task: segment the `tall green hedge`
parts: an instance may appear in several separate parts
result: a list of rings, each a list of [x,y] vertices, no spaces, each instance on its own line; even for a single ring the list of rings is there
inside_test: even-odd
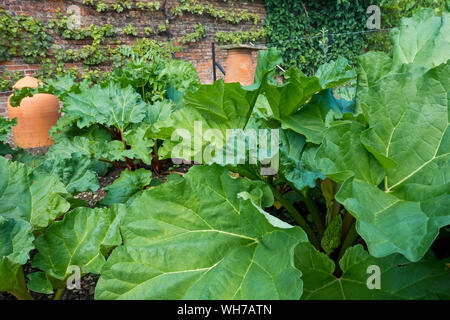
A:
[[[363,50],[367,36],[363,34],[346,34],[333,37],[330,55],[327,55],[327,35],[328,29],[333,33],[344,33],[355,32],[365,29],[367,17],[366,11],[370,1],[366,0],[343,1],[339,0],[265,0],[267,13],[266,24],[268,35],[268,45],[278,47],[282,52],[285,66],[295,65],[302,69],[305,73],[310,74],[321,64],[342,55],[351,61]]]
[[[297,66],[308,74],[312,74],[319,65],[331,59],[335,59],[339,56],[347,58],[351,64],[355,64],[355,58],[367,49],[388,52],[392,49],[388,31],[369,32],[359,33],[363,31],[368,31],[366,24],[369,16],[366,12],[368,7],[372,4],[378,5],[381,10],[381,29],[396,27],[402,17],[411,15],[421,7],[431,7],[439,11],[444,7],[447,0],[265,0],[267,14],[266,23],[268,46],[275,46],[282,52],[285,67],[292,66]],[[334,34],[345,33],[340,35],[334,35],[330,54],[327,54],[327,33],[329,29]]]

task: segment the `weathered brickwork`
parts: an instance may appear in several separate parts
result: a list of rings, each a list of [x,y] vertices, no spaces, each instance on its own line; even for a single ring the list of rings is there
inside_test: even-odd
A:
[[[52,19],[57,11],[66,12],[68,7],[72,5],[78,5],[81,10],[81,23],[83,27],[91,24],[102,25],[106,23],[111,24],[119,30],[125,26],[131,24],[139,31],[138,37],[144,37],[144,28],[149,26],[155,29],[166,21],[166,15],[173,6],[177,4],[177,0],[166,0],[166,13],[162,10],[152,12],[139,10],[135,7],[137,1],[133,0],[133,8],[119,13],[112,11],[99,13],[92,7],[83,4],[81,0],[0,0],[0,6],[13,14],[25,14],[40,19],[45,23]],[[176,39],[192,32],[195,24],[200,23],[207,28],[207,37],[196,43],[182,46],[183,50],[175,54],[176,58],[190,61],[198,71],[202,83],[211,83],[213,79],[211,44],[214,40],[214,36],[217,31],[234,31],[251,29],[253,22],[241,23],[237,25],[229,24],[222,20],[213,18],[206,14],[200,15],[185,14],[170,21],[169,33],[163,33],[157,38],[166,42],[170,37],[177,44]],[[252,1],[230,0],[226,2],[219,0],[210,1],[202,0],[204,2],[211,3],[217,8],[229,9],[232,2],[236,11],[247,10],[251,13],[257,13],[260,17],[260,26],[264,23],[265,15],[264,0],[258,0]],[[41,66],[26,64],[21,58],[15,58],[10,61],[0,62],[0,74],[6,69],[12,71],[21,71],[27,75],[33,75]],[[56,35],[52,35],[55,43],[60,47],[77,49],[92,42],[89,40],[67,40],[61,39]],[[216,45],[216,60],[226,68],[226,52]],[[0,114],[7,115],[6,102],[10,93],[0,93]],[[116,38],[125,43],[131,43],[137,38],[125,35],[120,32]],[[221,71],[217,70],[218,77],[222,77]],[[139,0],[145,3],[152,0]],[[256,52],[253,60],[256,65]],[[159,0],[163,4],[165,0]],[[108,39],[104,42],[108,45]]]

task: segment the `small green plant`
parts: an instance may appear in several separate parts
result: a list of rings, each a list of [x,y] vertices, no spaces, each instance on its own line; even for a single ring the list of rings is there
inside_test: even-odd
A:
[[[226,32],[220,31],[215,34],[215,41],[220,44],[240,44],[257,43],[263,41],[266,37],[267,34],[265,28],[261,28],[257,30],[256,29],[245,31],[238,31]]]
[[[124,34],[128,35],[137,36],[138,34],[138,33],[137,29],[133,26],[132,25],[128,25],[123,28],[123,30]]]
[[[206,37],[206,28],[200,23],[198,23],[194,25],[194,31],[180,38],[179,41],[183,44],[194,43]]]

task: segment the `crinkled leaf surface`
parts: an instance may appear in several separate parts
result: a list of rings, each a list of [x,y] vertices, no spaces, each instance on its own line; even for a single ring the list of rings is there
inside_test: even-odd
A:
[[[168,119],[160,123],[157,128],[161,134],[157,137],[166,141],[159,154],[166,157],[173,149],[173,145],[180,145],[180,139],[171,141],[174,133],[179,133],[179,136],[183,138],[183,143],[187,143],[187,149],[192,150],[191,154],[193,158],[202,151],[208,145],[216,149],[221,149],[225,144],[227,136],[227,130],[238,129],[244,129],[251,115],[256,100],[254,91],[244,89],[239,83],[224,83],[223,80],[219,80],[210,85],[203,85],[196,92],[185,94],[183,107],[173,112]],[[203,134],[209,129],[214,129],[216,134],[208,142],[206,138],[202,140]]]
[[[317,251],[310,243],[300,243],[295,250],[295,266],[303,272],[304,292],[302,299],[311,300],[352,300],[395,299],[425,299],[428,294],[450,294],[450,271],[446,265],[449,260],[437,260],[431,257],[419,262],[410,262],[400,255],[395,254],[382,258],[374,258],[365,251],[360,244],[347,249],[339,263],[340,267],[343,272],[342,276],[338,278],[333,275],[335,265],[333,261],[324,254]],[[380,267],[380,289],[368,289],[367,282],[373,271],[367,272],[370,266]]]
[[[266,81],[263,84],[263,90],[269,102],[274,118],[281,120],[292,115],[303,107],[304,104],[309,101],[314,94],[327,89],[346,82],[356,76],[355,71],[351,70],[346,59],[342,58],[321,66],[318,70],[315,76],[307,77],[298,68],[291,68],[286,72],[287,82],[282,85],[271,84]]]
[[[327,127],[327,116],[333,111],[338,117],[338,115],[342,116],[343,113],[350,111],[348,107],[349,102],[345,100],[339,100],[334,97],[331,89],[320,92],[313,96],[309,102],[305,106],[295,113],[288,117],[283,118],[281,121],[282,127],[286,129],[290,129],[305,136],[308,142],[316,144],[320,144],[323,139],[324,133]]]
[[[424,67],[428,69],[435,67],[445,62],[449,59],[450,45],[450,12],[446,11],[442,12],[441,16],[434,15],[433,9],[429,8],[421,10],[412,17],[402,19],[399,28],[392,30],[391,35],[394,43],[393,62],[395,67],[399,67],[403,64],[408,64],[413,63],[415,68]]]
[[[336,197],[357,219],[357,230],[367,243],[372,256],[380,257],[399,252],[413,262],[422,258],[438,234],[440,227],[450,224],[450,144],[449,121],[450,63],[445,63],[450,57],[448,46],[448,13],[443,13],[442,17],[433,17],[430,10],[423,10],[410,19],[404,19],[399,30],[394,32],[394,54],[393,59],[382,53],[370,53],[360,58],[357,104],[367,122],[368,128],[355,122],[334,125],[326,131],[325,139],[316,156],[319,167],[327,176],[339,182],[344,182]],[[380,167],[385,171],[384,185],[379,185],[383,176]]]
[[[384,171],[373,156],[366,150],[360,140],[361,134],[365,128],[365,126],[357,122],[346,121],[334,123],[331,127],[327,129],[323,143],[319,148],[316,154],[315,158],[318,168],[328,177],[340,183],[345,182],[349,177],[354,177],[359,180],[369,182],[376,186],[381,182],[384,176]]]
[[[365,216],[364,220],[359,222],[358,229],[360,233],[367,241],[372,254],[376,256],[382,256],[398,251],[415,262],[424,255],[437,235],[440,227],[450,224],[450,174],[450,134],[448,128],[449,120],[450,64],[446,63],[423,74],[407,72],[388,75],[378,81],[378,85],[370,87],[360,99],[370,127],[362,133],[361,140],[367,149],[374,155],[385,170],[384,192],[378,189],[376,185],[369,185],[360,181],[347,182],[338,196],[348,209],[358,216]],[[368,203],[362,190],[372,194],[372,199]],[[386,92],[397,93],[387,96]]]
[[[152,159],[152,154],[154,143],[152,137],[152,125],[142,122],[144,123],[134,124],[124,133],[124,139],[126,143],[130,146],[129,150],[121,151],[125,156],[131,159],[139,159],[143,161],[146,165],[151,165]]]
[[[307,241],[306,234],[297,227],[290,227],[272,216],[271,220],[279,222],[277,227],[270,223],[265,213],[248,199],[256,195],[262,195],[267,187],[262,183],[239,178],[232,178],[227,170],[218,166],[194,167],[181,179],[164,184],[147,191],[131,205],[124,219],[121,229],[125,244],[114,250],[103,270],[96,289],[96,299],[298,299],[302,293],[301,274],[293,265],[292,252],[295,245],[301,241]],[[247,192],[246,196],[237,196],[243,192]]]
[[[123,88],[117,82],[111,81],[104,87],[98,84],[89,88],[85,88],[79,92],[69,92],[64,100],[64,111],[72,116],[78,117],[77,124],[80,129],[97,123],[110,127],[114,127],[122,132],[132,123],[139,123],[145,118],[147,111],[147,104],[143,101],[138,93],[130,86]]]
[[[0,291],[10,291],[15,287],[21,266],[25,264],[28,260],[30,251],[34,248],[33,243],[34,238],[31,232],[31,228],[30,224],[22,220],[18,220],[11,218],[7,218],[0,216]]]
[[[90,190],[94,192],[98,190],[100,186],[99,185],[96,173],[91,169],[92,165],[90,158],[87,155],[79,153],[72,153],[70,159],[58,158],[60,159],[49,159],[40,164],[37,168],[33,170],[33,177],[38,177],[44,175],[52,175],[59,179],[65,186],[68,192],[74,194]]]
[[[325,176],[315,167],[310,165],[303,157],[305,153],[309,148],[306,144],[306,140],[304,136],[293,131],[289,130],[283,130],[281,134],[281,141],[282,143],[280,148],[281,154],[281,171],[283,175],[289,182],[293,183],[297,190],[301,190],[307,187],[315,188],[317,179],[325,179]]]
[[[386,185],[386,191],[394,190],[406,184],[416,183],[424,177],[437,178],[423,184],[431,186],[443,184],[450,179],[435,169],[440,165],[448,161],[450,154],[450,136],[448,132],[450,100],[448,95],[450,91],[450,64],[444,64],[421,75],[414,73],[408,72],[389,75],[383,78],[375,85],[370,87],[366,94],[360,97],[360,102],[369,123],[370,128],[363,133],[361,139],[366,148],[375,156],[387,172]]]
[[[318,78],[323,89],[331,88],[335,87],[352,79],[356,77],[356,72],[349,65],[347,59],[340,57],[335,60],[325,64],[321,65],[318,69],[315,75]]]
[[[34,230],[45,228],[51,222],[69,209],[71,205],[62,197],[68,193],[63,184],[52,176],[43,176],[38,178],[34,181],[29,177],[27,168],[23,164],[16,162],[12,162],[0,156],[0,175],[2,178],[0,181],[0,216],[24,220],[30,222]]]
[[[108,205],[120,203],[130,203],[145,189],[143,188],[147,186],[151,183],[152,177],[152,172],[148,170],[142,169],[134,171],[126,170],[121,172],[119,179],[115,180],[112,184],[104,188],[107,193],[106,197],[102,199],[100,203],[103,205]]]
[[[119,230],[119,223],[125,213],[123,206],[113,206],[109,208],[101,209],[78,208],[66,214],[63,220],[54,223],[40,236],[35,241],[35,245],[38,252],[32,260],[32,266],[41,270],[45,273],[48,278],[65,287],[64,280],[69,276],[68,269],[71,266],[78,266],[81,270],[82,276],[88,272],[98,274],[105,262],[105,256],[108,250],[113,247],[118,245],[122,242]],[[31,277],[30,281],[35,281],[44,282],[42,276]],[[36,288],[40,288],[43,284],[35,283],[30,285]]]

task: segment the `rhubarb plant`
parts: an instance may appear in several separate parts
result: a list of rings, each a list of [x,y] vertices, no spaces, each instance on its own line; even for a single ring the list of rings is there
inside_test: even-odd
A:
[[[430,10],[422,10],[392,31],[394,46],[392,55],[370,51],[359,58],[357,70],[353,70],[343,57],[323,65],[310,77],[295,68],[282,71],[280,54],[274,49],[261,52],[253,86],[220,81],[200,86],[189,64],[172,62],[167,68],[136,61],[104,83],[77,82],[70,78],[49,79],[41,88],[17,91],[11,100],[14,105],[23,97],[38,92],[52,92],[63,102],[64,114],[52,130],[55,145],[35,164],[0,157],[0,290],[9,292],[20,299],[31,299],[34,292],[61,296],[76,269],[80,277],[89,273],[99,275],[95,299],[448,299],[450,295],[450,259],[444,242],[448,241],[450,220],[450,143],[449,139],[450,47],[449,10],[436,15]],[[237,161],[221,161],[231,143],[252,153],[268,155],[260,138],[239,140],[248,130],[268,130],[270,137],[279,135],[274,156],[279,156],[279,170],[268,174],[262,170],[267,159],[242,157]],[[120,177],[103,189],[106,195],[89,209],[77,199],[82,192],[96,192],[100,186],[98,177],[107,174],[111,166],[121,170]],[[175,170],[174,152],[178,148],[181,161],[190,162],[187,173]],[[5,139],[14,123],[0,117],[0,141]],[[337,95],[353,84],[354,97]],[[192,139],[173,139],[179,128]],[[216,134],[215,139],[196,136],[201,130]],[[205,161],[204,153],[212,150],[216,155]]]

